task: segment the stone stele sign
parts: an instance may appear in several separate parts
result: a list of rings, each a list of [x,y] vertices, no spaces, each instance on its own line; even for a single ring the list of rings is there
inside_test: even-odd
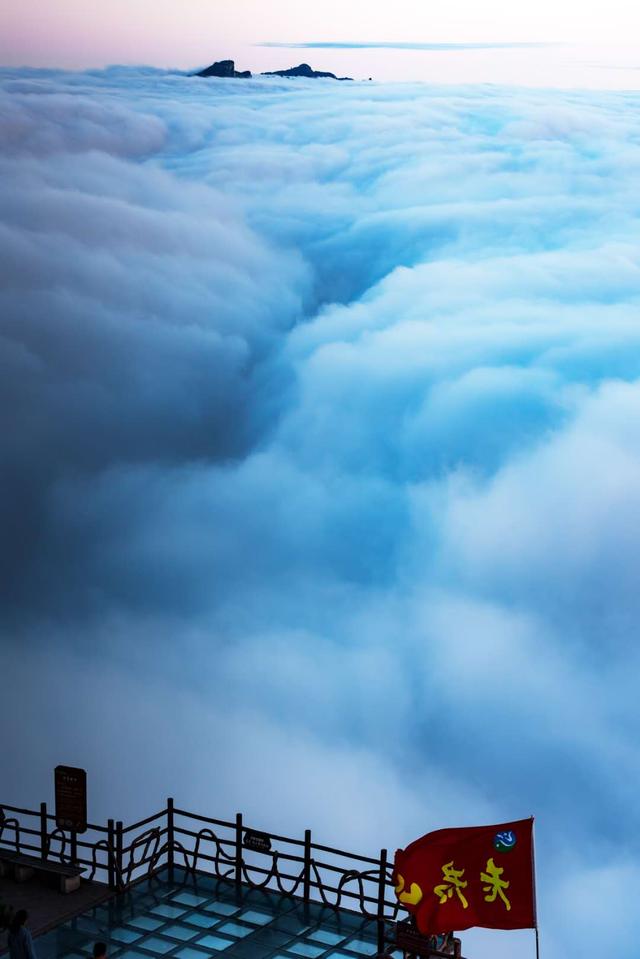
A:
[[[59,764],[55,769],[55,786],[56,826],[61,829],[81,833],[87,830],[86,770]]]

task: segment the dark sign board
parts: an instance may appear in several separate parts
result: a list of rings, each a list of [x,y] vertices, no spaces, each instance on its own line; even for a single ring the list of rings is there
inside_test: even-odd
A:
[[[460,940],[448,935],[446,943],[440,944],[440,937],[423,935],[414,927],[405,922],[399,922],[396,926],[396,944],[405,954],[422,957],[426,959],[444,959],[460,957]]]
[[[268,834],[251,830],[246,830],[244,837],[243,844],[245,848],[258,852],[262,852],[266,853],[271,851],[271,839]]]
[[[60,765],[55,768],[55,790],[56,826],[61,829],[81,833],[87,829],[86,771],[79,768]]]

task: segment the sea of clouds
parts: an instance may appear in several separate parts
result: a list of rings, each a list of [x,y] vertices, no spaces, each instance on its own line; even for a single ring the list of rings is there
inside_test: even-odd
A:
[[[89,769],[91,818],[147,816],[171,793],[182,805],[227,818],[240,808],[257,827],[295,833],[310,825],[321,841],[368,852],[402,845],[432,828],[536,816],[542,950],[547,959],[587,954],[598,937],[623,947],[640,936],[638,645],[640,610],[640,95],[321,81],[215,81],[144,69],[77,73],[2,71],[0,106],[0,329],[2,678],[3,800],[33,805],[48,795],[51,766],[62,761]],[[526,933],[465,934],[465,951],[476,959],[531,956],[534,942]]]

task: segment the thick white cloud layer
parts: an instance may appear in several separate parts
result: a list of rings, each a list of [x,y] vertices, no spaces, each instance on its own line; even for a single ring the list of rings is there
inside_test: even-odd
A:
[[[636,939],[638,750],[636,625],[640,611],[640,227],[636,96],[266,80],[228,82],[116,69],[77,75],[8,71],[2,77],[0,376],[3,424],[2,573],[7,673],[3,706],[26,717],[15,732],[10,765],[15,801],[38,802],[55,761],[88,766],[96,816],[145,814],[167,793],[223,816],[241,808],[264,828],[316,829],[326,840],[365,849],[402,844],[430,828],[537,815],[539,898],[545,956],[586,955],[597,935]],[[466,951],[481,957],[532,955],[531,936],[471,933]]]

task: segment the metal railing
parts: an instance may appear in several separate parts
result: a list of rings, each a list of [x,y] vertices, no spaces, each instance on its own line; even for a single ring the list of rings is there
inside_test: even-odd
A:
[[[58,828],[54,817],[42,802],[39,812],[4,804],[0,806],[0,857],[7,851],[30,855],[43,860],[85,866],[85,879],[103,881],[114,891],[124,891],[136,882],[167,869],[171,880],[176,867],[188,874],[205,873],[240,885],[271,890],[335,908],[347,908],[378,922],[378,952],[383,952],[388,941],[387,924],[396,922],[399,906],[392,890],[392,868],[385,849],[374,859],[313,842],[311,831],[306,830],[303,838],[292,838],[249,828],[239,812],[233,822],[202,816],[177,807],[170,797],[164,810],[130,825],[110,819],[106,825],[89,824],[81,836]]]
[[[93,880],[98,874],[106,876],[114,847],[114,843],[110,835],[110,826],[87,824],[87,837],[80,838],[77,833],[63,830],[57,826],[55,816],[48,812],[46,803],[41,803],[39,812],[5,804],[0,804],[0,853],[9,851],[43,860],[84,866],[89,880]]]

